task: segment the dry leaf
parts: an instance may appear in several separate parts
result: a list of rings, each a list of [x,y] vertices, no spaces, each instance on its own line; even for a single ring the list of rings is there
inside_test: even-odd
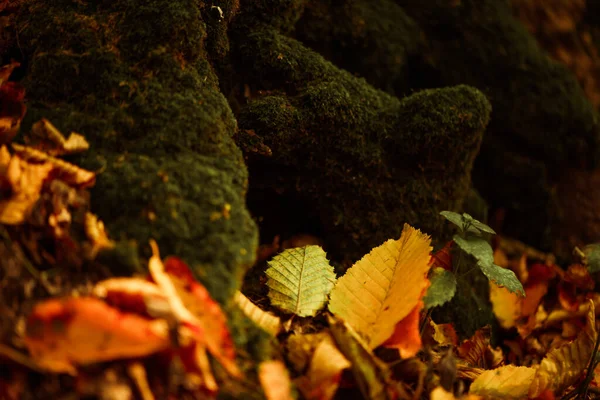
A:
[[[373,355],[368,346],[352,328],[349,324],[342,320],[336,319],[328,315],[328,319],[331,332],[338,349],[350,362],[354,378],[358,385],[363,396],[368,399],[375,400],[385,400],[397,398],[397,385],[391,381],[391,373],[386,364]]]
[[[114,242],[109,239],[102,221],[98,217],[91,213],[87,212],[85,216],[84,228],[87,239],[90,241],[92,246],[89,255],[91,259],[95,258],[98,252],[104,249],[109,249],[115,246]]]
[[[498,367],[503,361],[502,351],[493,349],[490,344],[490,337],[491,335],[489,325],[476,331],[472,338],[464,341],[457,349],[457,354],[460,359],[472,366],[487,369]]]
[[[311,359],[318,345],[323,341],[331,337],[329,331],[322,331],[315,333],[303,334],[297,333],[291,334],[286,341],[286,358],[293,368],[296,373],[305,373],[308,368]]]
[[[80,188],[85,188],[93,186],[95,182],[95,173],[83,169],[65,161],[51,156],[39,150],[33,148],[13,143],[11,145],[16,154],[23,159],[31,163],[46,163],[52,165],[52,173],[53,177],[59,179],[72,186]]]
[[[420,319],[420,312],[423,308],[423,301],[419,301],[413,310],[403,319],[396,324],[393,334],[382,344],[386,347],[399,349],[398,350],[402,358],[407,358],[415,356],[422,346],[421,336],[419,327]]]
[[[63,135],[51,122],[44,118],[32,125],[32,135],[43,142],[35,147],[45,151],[49,154],[54,156],[59,155],[71,154],[88,150],[89,148],[89,144],[83,136],[77,133],[72,132],[67,139]],[[45,145],[45,142],[49,142],[49,145]]]
[[[44,368],[54,372],[76,373],[75,366],[123,358],[142,357],[169,348],[171,344],[166,321],[152,320],[130,313],[123,312],[106,304],[99,299],[83,297],[60,300],[54,299],[45,301],[36,305],[27,320],[25,343],[34,361]]]
[[[237,291],[234,297],[234,301],[249,319],[266,332],[274,336],[278,334],[281,329],[281,323],[280,318],[271,313],[263,310],[250,301],[248,298],[239,291]]]
[[[521,315],[522,299],[523,299],[520,295],[511,292],[504,287],[499,286],[490,280],[489,284],[490,288],[490,300],[492,304],[493,311],[501,327],[505,329],[508,329],[516,326],[518,320]]]
[[[42,187],[44,183],[48,178],[54,167],[50,164],[45,162],[39,163],[31,163],[14,154],[5,166],[3,179],[9,187],[11,192],[9,197],[0,200],[0,223],[11,225],[15,225],[22,224],[39,198]],[[6,162],[8,151],[3,146],[2,155],[2,163]]]
[[[291,384],[288,372],[283,363],[277,360],[273,360],[269,361],[265,361],[260,363],[258,370],[259,379],[267,400],[293,400],[291,393]]]
[[[509,365],[492,370],[488,370],[482,373],[471,385],[469,393],[496,399],[526,399],[528,396],[529,389],[537,369],[528,367],[520,367]]]
[[[315,399],[322,400],[329,400],[334,396],[338,388],[341,378],[343,370],[351,367],[351,364],[337,348],[331,336],[327,335],[318,345],[315,350],[311,360],[309,369],[305,375],[297,379],[296,382],[305,397],[309,400]]]
[[[141,315],[155,317],[165,317],[170,311],[168,300],[161,290],[155,283],[139,278],[111,278],[100,282],[95,285],[92,292],[96,296],[101,298],[110,305],[118,308],[123,311],[132,312]],[[152,310],[165,310],[161,316]]]
[[[335,282],[335,274],[333,268],[329,263],[323,250],[320,246],[311,245],[303,247],[288,249],[276,256],[268,263],[270,267],[265,272],[268,278],[267,283],[269,290],[268,294],[272,305],[276,306],[285,312],[292,313],[302,317],[313,316],[320,310],[327,301],[327,297]]]
[[[181,260],[175,257],[168,257],[163,265],[156,242],[151,241],[153,254],[149,261],[149,268],[152,278],[161,289],[168,300],[171,310],[178,321],[190,324],[197,333],[196,339],[201,343],[205,344],[208,350],[227,371],[233,376],[239,377],[241,374],[235,362],[235,350],[228,330],[226,318],[219,306],[210,296],[207,290],[195,280],[187,265]]]
[[[452,324],[449,323],[445,324],[437,324],[432,320],[430,320],[430,325],[434,328],[433,338],[439,345],[444,346],[449,345],[456,346],[458,343],[458,336]]]
[[[428,283],[427,274],[430,268],[430,237],[406,224],[399,240],[389,240],[369,253],[356,263],[340,278],[332,291],[329,306],[330,311],[344,320],[365,338],[370,348],[374,348],[382,344],[393,334],[396,324],[410,314],[418,304]]]
[[[536,373],[529,391],[529,397],[536,397],[546,390],[550,390],[557,393],[571,385],[578,379],[587,367],[592,354],[597,334],[595,323],[595,307],[593,301],[588,302],[587,322],[585,328],[581,331],[576,339],[560,347],[550,351],[542,361]]]

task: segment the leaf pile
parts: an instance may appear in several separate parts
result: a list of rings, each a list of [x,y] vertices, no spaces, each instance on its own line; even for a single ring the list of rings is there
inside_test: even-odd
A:
[[[234,314],[226,314],[179,257],[160,257],[158,244],[151,240],[152,257],[144,261],[131,246],[111,240],[101,221],[90,211],[88,189],[95,184],[96,175],[60,158],[89,148],[84,136],[74,132],[66,137],[48,120],[42,119],[24,136],[22,144],[13,142],[26,111],[23,87],[8,80],[17,63],[0,68],[0,258],[4,263],[0,283],[0,314],[2,321],[0,356],[4,363],[0,380],[0,398],[15,399],[32,394],[39,399],[64,396],[108,399],[215,398],[223,391],[272,400],[354,398],[379,399],[553,399],[566,393],[567,399],[599,392],[597,310],[600,300],[593,276],[598,270],[598,245],[586,246],[565,270],[556,265],[552,257],[497,235],[493,229],[469,215],[446,211],[441,214],[459,230],[445,246],[433,254],[429,235],[405,224],[399,238],[386,240],[337,277],[318,238],[303,236],[260,248],[256,268],[267,262],[263,280],[253,293],[238,292],[230,305]],[[459,296],[459,280],[478,272],[489,279],[488,303],[499,326],[482,326],[470,337],[459,337],[456,323],[439,324],[430,318],[432,309],[453,303]],[[245,314],[271,338],[268,349],[256,363],[234,347],[226,315]],[[116,271],[133,276],[114,276]]]

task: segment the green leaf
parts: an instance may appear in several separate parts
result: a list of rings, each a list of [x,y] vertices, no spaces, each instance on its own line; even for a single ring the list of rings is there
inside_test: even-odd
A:
[[[464,216],[466,221],[467,217],[470,218],[470,222],[472,226],[478,230],[486,233],[495,235],[496,233],[492,228],[485,224],[471,217],[469,214],[463,213],[463,218]]]
[[[449,211],[443,211],[439,213],[449,221],[459,227],[460,230],[463,231],[464,223],[463,216],[455,212]]]
[[[600,244],[593,244],[584,246],[583,251],[586,257],[587,270],[591,273],[595,273],[600,271]]]
[[[442,268],[437,267],[433,269],[430,277],[431,285],[428,289],[426,294],[423,299],[424,303],[426,309],[442,305],[451,300],[454,296],[456,292],[457,282],[454,274]]]
[[[493,255],[493,251],[490,244],[483,238],[476,236],[469,236],[464,238],[456,234],[453,238],[455,242],[462,250],[471,255],[477,260],[477,265],[486,276],[489,279],[493,281],[497,284],[505,287],[510,291],[514,293],[518,293],[523,296],[525,295],[524,290],[522,285],[516,276],[511,270],[500,267],[494,264]]]
[[[303,247],[288,249],[276,256],[267,264],[271,267],[265,272],[268,277],[267,284],[269,291],[268,295],[272,304],[278,307],[284,312],[293,313],[302,317],[315,315],[317,311],[323,307],[335,283],[336,278],[333,268],[329,263],[323,250],[320,246],[311,245]]]

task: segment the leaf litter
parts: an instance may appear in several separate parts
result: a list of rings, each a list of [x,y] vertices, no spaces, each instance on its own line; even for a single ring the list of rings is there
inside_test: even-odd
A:
[[[441,213],[460,231],[440,251],[432,252],[430,236],[406,224],[400,237],[380,244],[337,278],[319,239],[304,234],[281,242],[279,237],[259,250],[257,266],[269,266],[254,291],[238,291],[231,303],[268,335],[270,352],[261,362],[249,363],[234,345],[225,313],[177,255],[161,258],[158,243],[151,241],[152,256],[147,261],[135,259],[136,270],[118,277],[105,256],[128,245],[116,242],[90,207],[90,190],[97,175],[60,158],[90,148],[83,134],[72,132],[67,138],[46,118],[36,122],[21,144],[12,142],[26,113],[24,88],[8,80],[17,63],[0,68],[0,102],[5,106],[0,116],[0,257],[4,263],[0,276],[0,315],[2,324],[0,398],[15,399],[35,393],[36,398],[97,396],[104,399],[217,398],[220,388],[246,384],[253,378],[256,398],[279,399],[306,398],[431,399],[510,399],[574,397],[600,392],[596,314],[600,296],[595,290],[597,244],[584,247],[564,270],[549,255],[497,235],[492,228],[468,215],[449,211]],[[469,265],[489,277],[489,300],[498,326],[483,326],[470,337],[459,337],[455,323],[436,324],[429,310],[451,302],[457,294],[456,277],[471,273]],[[463,262],[471,256],[475,263]],[[38,384],[28,384],[36,376]]]

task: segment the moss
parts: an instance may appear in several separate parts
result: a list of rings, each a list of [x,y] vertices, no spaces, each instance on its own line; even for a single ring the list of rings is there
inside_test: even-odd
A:
[[[370,84],[391,94],[403,95],[409,88],[409,59],[415,55],[420,43],[420,30],[413,20],[396,4],[390,0],[351,0],[342,2],[329,0],[327,1],[309,1],[301,18],[295,26],[294,36],[298,39],[340,67],[365,78]]]
[[[249,167],[253,177],[250,198],[262,198],[274,185],[269,171],[278,170],[279,178],[275,184],[282,195],[291,193],[310,209],[318,211],[327,250],[336,260],[354,260],[389,238],[399,236],[404,221],[415,225],[434,235],[443,234],[447,228],[438,214],[442,209],[459,209],[469,189],[471,167],[490,113],[490,104],[478,90],[464,86],[419,92],[401,101],[367,84],[364,80],[336,67],[297,41],[270,30],[254,30],[239,49],[245,68],[253,80],[281,93],[263,97],[250,103],[239,115],[240,127],[253,130],[273,152],[269,158],[249,154]]]

